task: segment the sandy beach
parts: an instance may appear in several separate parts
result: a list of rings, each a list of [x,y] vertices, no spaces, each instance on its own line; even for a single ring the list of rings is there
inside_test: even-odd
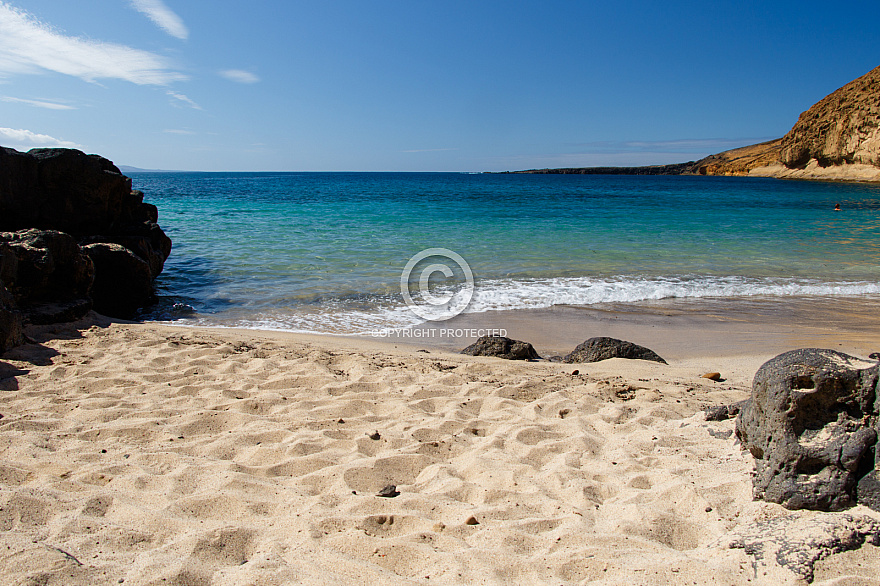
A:
[[[284,584],[795,584],[804,579],[768,558],[748,554],[741,538],[762,523],[785,517],[809,520],[828,513],[791,510],[751,499],[752,458],[735,442],[734,421],[706,422],[703,408],[747,399],[754,370],[773,354],[757,344],[749,354],[679,356],[668,365],[618,359],[579,365],[462,356],[441,348],[346,338],[109,322],[93,315],[79,324],[30,329],[34,342],[8,352],[0,360],[0,576],[3,584],[273,585]],[[814,584],[878,584],[879,548],[866,545],[814,563]],[[722,372],[722,383],[700,377],[709,370]],[[837,344],[845,351],[857,351],[844,335]],[[859,505],[850,514],[879,515]]]

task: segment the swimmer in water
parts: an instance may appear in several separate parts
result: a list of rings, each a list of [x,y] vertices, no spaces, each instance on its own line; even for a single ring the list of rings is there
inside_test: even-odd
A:
[[[836,211],[841,211],[841,205],[838,203],[836,203],[834,209]]]

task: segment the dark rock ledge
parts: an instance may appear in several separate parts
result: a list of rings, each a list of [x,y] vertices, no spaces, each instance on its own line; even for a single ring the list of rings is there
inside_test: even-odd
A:
[[[171,250],[172,242],[158,225],[158,209],[153,205],[143,202],[143,193],[132,190],[131,181],[110,160],[71,149],[34,149],[26,153],[0,146],[0,353],[21,343],[24,324],[45,324],[77,320],[91,310],[116,318],[130,318],[153,299],[153,280],[160,273]]]

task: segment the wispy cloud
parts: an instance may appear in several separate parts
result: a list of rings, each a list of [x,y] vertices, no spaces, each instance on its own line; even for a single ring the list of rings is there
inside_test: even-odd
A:
[[[166,129],[162,131],[167,134],[182,135],[194,135],[197,133],[194,131],[183,129]]]
[[[186,40],[189,35],[189,31],[181,18],[174,12],[161,0],[130,0],[131,6],[140,12],[144,14],[158,26],[168,34],[182,40]]]
[[[77,148],[82,146],[72,142],[63,140],[44,134],[40,134],[24,129],[16,129],[0,127],[0,140],[6,145],[16,148],[51,147],[58,147]]]
[[[194,101],[185,95],[181,93],[169,90],[166,93],[176,101],[172,104],[183,105],[198,110],[202,110],[202,107]]]
[[[417,153],[434,152],[455,151],[460,149],[454,148],[434,148],[430,149],[412,149],[400,151],[400,152],[405,153]]]
[[[41,100],[33,100],[4,96],[6,97],[0,97],[0,100],[11,103],[19,103],[41,108],[53,110],[71,110],[78,109],[73,106],[56,102]]]
[[[225,70],[219,72],[222,77],[234,82],[246,84],[251,84],[259,82],[260,78],[256,75],[248,71],[236,69],[231,69]]]
[[[187,78],[175,71],[165,59],[158,55],[123,45],[67,36],[40,22],[35,17],[4,2],[0,2],[0,73],[38,73],[50,71],[72,76],[91,82],[101,79],[119,79],[142,85],[165,85]]]

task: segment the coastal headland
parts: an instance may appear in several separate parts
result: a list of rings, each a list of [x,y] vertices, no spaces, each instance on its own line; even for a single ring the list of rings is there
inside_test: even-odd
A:
[[[638,167],[602,167],[521,170],[514,173],[564,174],[679,175],[708,175],[773,177],[778,178],[852,181],[880,181],[880,105],[875,98],[880,92],[880,66],[831,93],[801,114],[797,122],[784,137],[711,155],[700,160],[675,164]]]

